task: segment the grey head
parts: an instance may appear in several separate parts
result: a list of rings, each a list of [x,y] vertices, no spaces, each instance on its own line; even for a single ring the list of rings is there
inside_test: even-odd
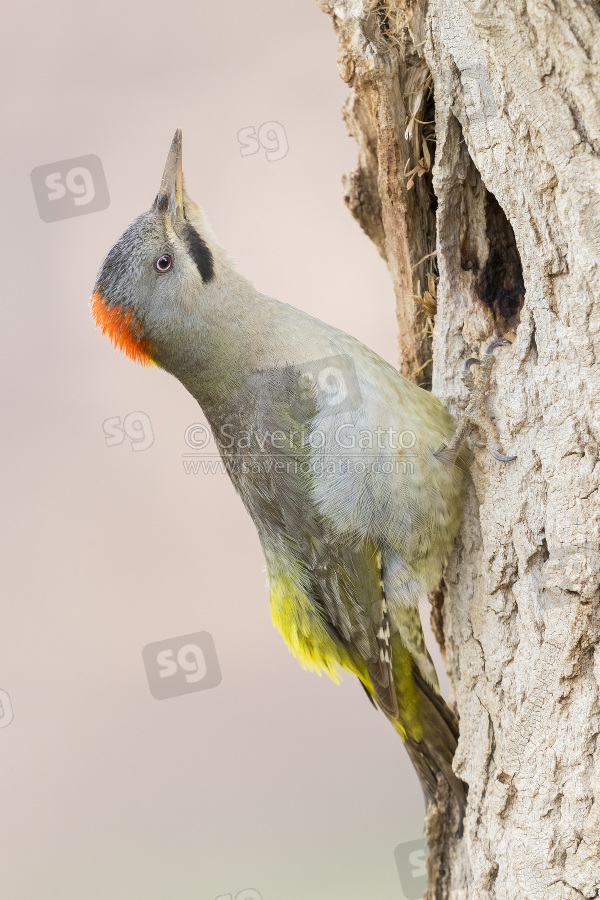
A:
[[[173,139],[158,192],[151,208],[134,219],[109,252],[101,266],[92,297],[92,312],[96,323],[115,345],[133,359],[143,364],[156,363],[163,366],[173,354],[173,346],[185,341],[185,334],[197,328],[199,307],[212,305],[219,290],[220,275],[226,279],[231,270],[227,255],[217,244],[201,209],[184,191],[182,166],[182,136],[179,128]]]

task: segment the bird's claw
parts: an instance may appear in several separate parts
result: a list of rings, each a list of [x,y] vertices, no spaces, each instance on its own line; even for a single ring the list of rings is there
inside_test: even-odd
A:
[[[489,356],[493,351],[496,347],[512,343],[508,339],[499,337],[494,339],[489,343],[484,352],[483,356]]]
[[[475,388],[475,383],[473,374],[470,370],[473,365],[481,365],[481,361],[477,358],[473,357],[468,359],[464,362],[461,374],[461,379],[469,391],[472,392]]]
[[[501,454],[495,450],[490,450],[492,456],[499,461],[504,462],[508,462],[513,461],[517,459],[517,455],[510,456],[506,456]],[[479,444],[479,447],[482,448],[486,445],[483,444]]]
[[[514,461],[517,457],[504,455],[501,451],[496,430],[487,413],[485,406],[486,393],[489,387],[490,378],[494,360],[493,352],[497,347],[512,343],[505,338],[499,337],[492,340],[485,349],[481,359],[473,357],[469,358],[464,362],[460,378],[471,393],[471,399],[468,407],[463,417],[451,446],[447,448],[447,452],[455,458],[458,454],[463,438],[473,429],[477,429],[484,434],[487,440],[483,443],[471,438],[473,445],[480,449],[487,448],[495,459],[502,462]],[[477,366],[477,381],[471,370],[473,366]]]

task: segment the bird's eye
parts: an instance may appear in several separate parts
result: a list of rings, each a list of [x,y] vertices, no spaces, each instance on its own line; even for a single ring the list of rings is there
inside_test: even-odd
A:
[[[158,272],[163,273],[168,271],[172,266],[172,256],[168,254],[164,254],[155,260],[155,267]]]

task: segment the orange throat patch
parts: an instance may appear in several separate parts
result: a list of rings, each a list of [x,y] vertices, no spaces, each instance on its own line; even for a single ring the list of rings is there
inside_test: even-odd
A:
[[[107,335],[115,347],[125,353],[129,358],[143,365],[152,365],[153,361],[148,344],[143,335],[141,324],[134,315],[132,310],[125,310],[121,307],[110,305],[97,289],[91,298],[91,310],[96,326],[100,328],[103,334]]]

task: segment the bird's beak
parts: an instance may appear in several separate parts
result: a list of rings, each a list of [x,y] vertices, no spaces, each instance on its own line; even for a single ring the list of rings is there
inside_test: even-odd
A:
[[[167,159],[159,191],[154,202],[154,208],[169,212],[172,217],[184,217],[182,157],[182,134],[181,129],[177,129],[174,136]]]

